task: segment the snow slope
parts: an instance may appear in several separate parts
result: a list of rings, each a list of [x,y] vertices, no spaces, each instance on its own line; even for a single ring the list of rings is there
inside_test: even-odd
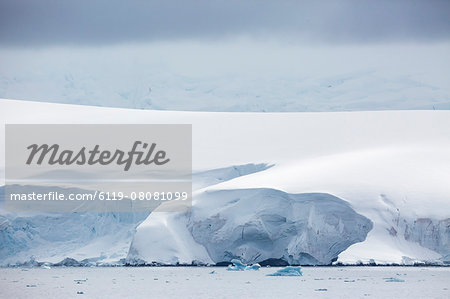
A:
[[[197,190],[194,198],[192,215],[162,213],[153,213],[138,228],[129,253],[129,258],[172,263],[177,261],[188,262],[193,260],[214,261],[217,252],[227,250],[223,245],[213,246],[196,234],[193,220],[205,223],[217,214],[229,217],[245,212],[254,217],[264,210],[259,197],[249,197],[247,193],[263,188],[273,193],[275,203],[286,197],[302,197],[306,193],[326,193],[349,205],[344,215],[353,215],[349,221],[368,218],[374,227],[366,234],[361,234],[348,245],[340,247],[339,261],[350,263],[373,260],[380,263],[405,263],[417,260],[434,261],[450,253],[449,239],[450,194],[450,111],[396,111],[320,113],[222,113],[147,111],[0,100],[0,119],[5,123],[193,123],[193,167],[196,172],[237,165],[265,163],[273,166],[256,172],[246,171],[239,177]],[[234,197],[240,197],[246,208],[230,209],[226,215],[224,203],[232,203]],[[270,215],[287,213],[293,207],[274,206]],[[225,218],[225,222],[232,228],[249,222]],[[250,239],[243,246],[248,249],[269,247],[251,245]],[[223,199],[214,195],[222,192],[234,195]],[[314,216],[321,227],[327,220]],[[271,230],[257,229],[252,236]],[[305,253],[305,249],[298,247],[296,254]],[[215,212],[209,205],[216,201]],[[330,232],[330,241],[337,235]],[[363,235],[363,242],[355,241]]]

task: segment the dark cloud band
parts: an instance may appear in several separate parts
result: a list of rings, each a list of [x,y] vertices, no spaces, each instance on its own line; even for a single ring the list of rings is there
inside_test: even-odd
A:
[[[385,0],[370,1],[366,0],[328,1],[280,1],[258,0],[237,1],[213,0],[155,1],[133,0],[93,0],[89,1],[73,0],[1,0],[0,5],[0,45],[11,45],[15,46],[77,44],[84,45],[98,45],[115,43],[147,41],[182,38],[219,38],[237,35],[252,35],[264,38],[280,36],[299,41],[340,42],[373,42],[399,40],[428,41],[450,39],[450,1],[428,0],[389,1]]]

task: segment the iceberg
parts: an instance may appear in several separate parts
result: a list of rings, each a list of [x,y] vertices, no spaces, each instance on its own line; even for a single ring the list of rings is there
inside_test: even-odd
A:
[[[239,260],[237,259],[233,259],[231,262],[233,263],[227,267],[227,270],[231,271],[235,271],[254,270],[258,270],[262,267],[257,263],[256,263],[252,265],[248,265],[243,263]]]
[[[297,266],[288,266],[286,267],[281,269],[275,272],[275,273],[269,274],[266,276],[302,276],[303,274],[301,270],[301,267]]]
[[[404,282],[406,281],[398,278],[389,277],[391,278],[385,278],[385,282]]]
[[[229,265],[227,268],[227,270],[232,271],[244,271],[246,268],[248,266],[240,261],[241,260],[234,259],[230,262],[232,262],[232,265]]]
[[[244,269],[246,270],[258,270],[262,267],[257,263],[254,264],[250,265],[249,265]]]

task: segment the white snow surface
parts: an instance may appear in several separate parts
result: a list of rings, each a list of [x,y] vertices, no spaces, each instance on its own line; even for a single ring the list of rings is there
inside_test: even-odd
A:
[[[305,113],[245,113],[179,112],[119,109],[18,101],[12,100],[0,100],[0,118],[3,123],[190,123],[193,127],[193,167],[196,172],[237,165],[266,163],[274,166],[244,175],[197,190],[194,197],[193,211],[208,200],[208,195],[217,191],[238,192],[243,189],[264,188],[281,191],[290,194],[315,193],[326,193],[348,202],[352,210],[371,221],[374,225],[363,242],[353,244],[339,255],[338,261],[349,263],[374,261],[380,263],[400,263],[413,260],[432,261],[449,254],[450,180],[450,111],[396,111]],[[199,261],[211,263],[211,256],[203,245],[197,242],[189,230],[189,215],[185,214],[154,212],[138,228],[129,252],[144,258],[148,262],[156,261],[166,263]],[[4,153],[0,152],[0,165],[4,166]],[[255,215],[261,209],[255,201]],[[215,206],[219,213],[223,206]],[[203,209],[211,214],[213,210]]]

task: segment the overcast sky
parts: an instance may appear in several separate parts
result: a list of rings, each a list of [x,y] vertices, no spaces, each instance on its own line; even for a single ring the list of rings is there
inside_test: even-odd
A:
[[[450,0],[398,1],[391,0],[317,1],[295,1],[241,0],[232,1],[216,0],[205,0],[201,1],[187,0],[174,1],[116,0],[0,0],[0,45],[7,46],[88,45],[100,45],[180,39],[217,39],[238,36],[248,36],[258,38],[284,38],[295,42],[352,43],[407,41],[430,42],[450,39]]]

